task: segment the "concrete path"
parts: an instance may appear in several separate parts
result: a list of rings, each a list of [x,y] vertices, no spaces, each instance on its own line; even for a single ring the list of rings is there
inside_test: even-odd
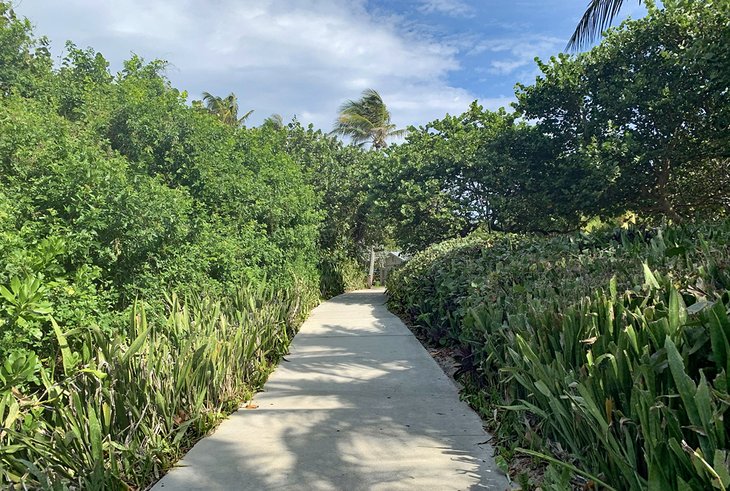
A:
[[[290,353],[268,380],[263,391],[254,398],[259,409],[240,409],[220,425],[215,433],[201,440],[153,489],[158,491],[191,490],[468,490],[490,489],[502,491],[508,488],[507,480],[497,469],[479,417],[459,399],[456,387],[399,319],[386,309],[383,291],[357,291],[339,296],[316,307],[295,338]]]

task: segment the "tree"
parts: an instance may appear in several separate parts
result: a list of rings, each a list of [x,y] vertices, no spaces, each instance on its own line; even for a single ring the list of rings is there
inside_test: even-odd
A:
[[[584,47],[599,37],[600,33],[607,28],[618,14],[624,4],[624,0],[591,0],[569,41],[567,47],[570,50],[575,50]],[[643,1],[639,0],[639,4]]]
[[[358,101],[349,100],[342,104],[339,110],[339,115],[332,133],[349,136],[354,144],[361,144],[370,143],[376,151],[387,147],[387,139],[404,135],[405,130],[396,129],[396,125],[391,123],[391,116],[379,93],[372,89],[366,89]]]
[[[218,117],[224,123],[233,126],[241,126],[245,121],[254,111],[250,110],[239,119],[238,114],[239,107],[236,95],[231,92],[227,97],[223,98],[211,94],[207,92],[203,92],[203,101],[206,105],[207,110]]]
[[[616,215],[628,210],[675,219],[693,216],[699,212],[706,216],[729,211],[728,147],[730,114],[728,102],[728,84],[727,25],[729,17],[726,7],[702,1],[668,2],[663,11],[646,1],[649,11],[648,17],[627,23],[610,33],[599,46],[576,57],[561,55],[539,65],[544,74],[531,86],[518,88],[518,108],[525,118],[538,121],[538,126],[562,148],[556,164],[589,172],[584,179],[575,182],[573,188],[583,191],[599,179],[603,187],[583,202],[582,209],[585,215]]]
[[[503,110],[495,111],[486,110],[474,102],[466,113],[458,116],[447,116],[418,128],[410,128],[405,143],[389,149],[387,171],[380,180],[376,190],[382,209],[381,214],[392,221],[394,239],[407,252],[419,251],[436,242],[468,234],[478,228],[515,232],[535,231],[548,232],[575,230],[580,224],[581,218],[578,205],[585,199],[588,188],[582,185],[579,192],[570,186],[577,180],[585,180],[575,165],[558,165],[555,152],[561,150],[538,126],[524,122]]]
[[[47,38],[43,37],[38,39],[34,38],[30,22],[26,19],[19,19],[8,2],[0,2],[0,96],[8,95],[14,90],[25,96],[34,95],[43,90],[46,84],[40,82],[49,78],[53,64]]]
[[[268,126],[275,129],[283,129],[285,126],[282,115],[278,114],[279,113],[275,113],[265,119],[263,125]]]

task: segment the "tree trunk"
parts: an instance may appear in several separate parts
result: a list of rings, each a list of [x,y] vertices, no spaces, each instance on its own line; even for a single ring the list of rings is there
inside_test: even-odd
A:
[[[656,189],[657,189],[657,201],[658,207],[664,214],[675,222],[680,222],[682,219],[680,215],[674,210],[667,196],[668,192],[667,188],[668,186],[670,176],[671,164],[669,159],[665,158],[662,162],[660,173],[658,177]]]

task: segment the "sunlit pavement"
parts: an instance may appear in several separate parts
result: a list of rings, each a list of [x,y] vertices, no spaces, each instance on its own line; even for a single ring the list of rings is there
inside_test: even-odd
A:
[[[508,489],[507,480],[494,463],[488,435],[483,429],[479,417],[459,399],[456,387],[399,319],[387,310],[382,289],[344,294],[324,303],[315,309],[294,340],[289,354],[266,383],[264,391],[255,397],[256,409],[241,409],[221,424],[215,433],[202,440],[152,489],[163,490],[446,490]]]

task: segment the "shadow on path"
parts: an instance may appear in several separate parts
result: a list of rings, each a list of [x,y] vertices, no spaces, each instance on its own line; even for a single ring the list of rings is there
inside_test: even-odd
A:
[[[384,293],[368,291],[345,294],[324,303],[314,311],[295,338],[288,361],[281,364],[255,399],[258,409],[237,411],[210,436],[200,441],[176,467],[155,486],[156,490],[231,489],[352,490],[445,489],[508,489],[507,481],[493,463],[491,448],[478,416],[459,399],[457,389],[403,324],[384,307]]]

